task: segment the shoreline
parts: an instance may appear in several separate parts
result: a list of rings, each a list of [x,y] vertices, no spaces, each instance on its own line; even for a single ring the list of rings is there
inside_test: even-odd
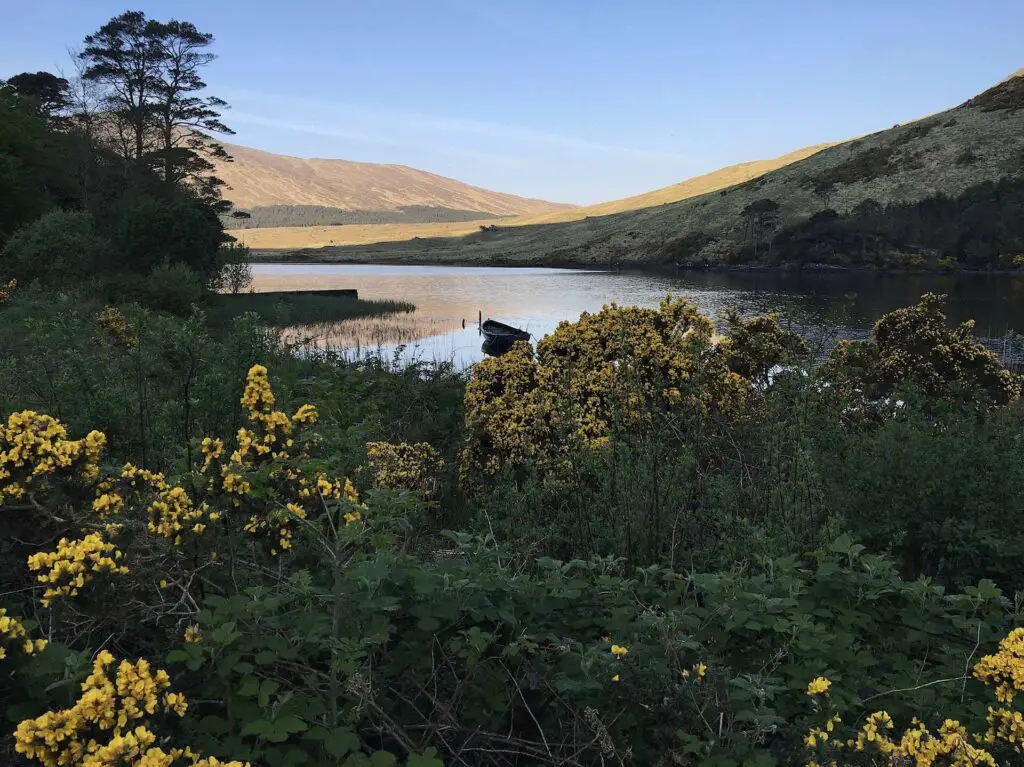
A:
[[[542,261],[495,258],[475,260],[462,258],[422,257],[411,258],[394,256],[370,257],[354,254],[339,258],[336,250],[318,259],[307,254],[308,249],[271,251],[263,250],[253,253],[252,264],[399,266],[489,267],[510,268],[553,268],[597,272],[641,272],[658,274],[691,272],[720,273],[836,274],[921,275],[1024,277],[1024,267],[1015,269],[939,268],[926,267],[906,268],[861,266],[847,266],[818,263],[796,264],[672,264],[636,261],[610,267],[605,264],[589,263],[572,260],[547,259]]]

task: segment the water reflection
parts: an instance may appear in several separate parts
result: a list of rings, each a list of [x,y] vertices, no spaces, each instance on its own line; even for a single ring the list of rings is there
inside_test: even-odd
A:
[[[405,359],[451,360],[465,366],[483,357],[476,325],[478,316],[494,318],[528,330],[536,339],[552,331],[560,322],[613,301],[626,305],[654,306],[669,293],[685,296],[711,317],[720,317],[723,310],[735,305],[745,314],[781,310],[797,328],[813,336],[832,325],[841,337],[862,337],[881,314],[912,303],[927,291],[950,294],[949,313],[953,320],[975,319],[978,335],[997,339],[1011,330],[1024,333],[1024,280],[1018,277],[971,275],[888,275],[872,273],[781,273],[777,272],[652,274],[645,272],[599,272],[538,268],[448,267],[303,264],[260,264],[253,267],[255,290],[357,288],[362,298],[407,300],[417,305],[417,313],[404,329]],[[397,344],[385,342],[385,337],[360,337],[358,329],[321,326],[297,330],[318,339],[321,345],[343,349],[368,348],[392,355]]]

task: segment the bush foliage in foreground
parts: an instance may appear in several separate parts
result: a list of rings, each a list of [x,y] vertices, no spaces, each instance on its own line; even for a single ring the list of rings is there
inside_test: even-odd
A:
[[[724,337],[686,305],[667,303],[658,310],[608,310],[562,327],[532,360],[522,349],[476,368],[466,395],[466,433],[456,427],[459,388],[448,381],[284,356],[240,326],[228,342],[203,337],[199,325],[156,352],[148,315],[104,309],[78,342],[73,307],[58,308],[43,324],[55,347],[78,348],[79,381],[112,372],[148,383],[157,399],[189,380],[193,389],[150,426],[148,461],[124,434],[137,428],[98,393],[83,396],[69,385],[50,393],[79,427],[34,410],[10,407],[0,432],[0,563],[4,574],[0,617],[1,759],[12,764],[209,766],[234,761],[257,765],[798,764],[1005,764],[1017,759],[1022,731],[1017,693],[1024,685],[1018,567],[1011,546],[1016,523],[1014,482],[979,482],[954,504],[933,480],[951,473],[922,455],[993,442],[971,458],[977,470],[1020,461],[1018,406],[965,395],[990,379],[966,374],[954,389],[914,396],[898,387],[855,398],[822,371],[780,371],[774,364],[803,350],[773,322],[734,320]],[[6,401],[30,402],[40,376],[0,367]],[[517,424],[522,451],[496,453],[500,466],[483,460],[482,441],[502,439]],[[882,482],[916,466],[920,488],[905,493]],[[250,364],[243,383],[225,380],[248,354],[264,354],[273,365]],[[918,372],[937,359],[928,345],[910,348]],[[192,375],[166,381],[176,359],[193,360]],[[938,328],[928,303],[904,316]],[[948,563],[938,572],[955,590],[923,577],[940,557]],[[110,434],[87,428],[91,412],[114,426]],[[870,553],[844,529],[898,557]],[[916,509],[915,493],[931,493],[932,507]],[[891,371],[880,362],[849,376]],[[16,288],[4,316],[18,317]],[[8,339],[18,361],[33,357]],[[459,496],[457,472],[474,496]],[[272,387],[279,366],[289,385]]]

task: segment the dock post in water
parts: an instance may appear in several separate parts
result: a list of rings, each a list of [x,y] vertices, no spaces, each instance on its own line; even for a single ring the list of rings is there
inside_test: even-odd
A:
[[[482,331],[482,310],[478,310],[478,331]]]

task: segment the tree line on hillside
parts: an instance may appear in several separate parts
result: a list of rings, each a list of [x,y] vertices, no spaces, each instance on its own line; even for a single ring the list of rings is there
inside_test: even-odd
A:
[[[331,206],[283,204],[279,205],[257,206],[221,218],[227,228],[245,229],[252,228],[323,226],[338,226],[352,224],[408,224],[473,221],[496,217],[496,214],[470,210],[420,205],[404,206],[396,210],[347,210]]]
[[[1024,266],[1024,218],[1019,214],[1024,207],[1024,179],[1011,177],[973,185],[956,197],[939,193],[915,202],[889,202],[886,206],[869,197],[843,213],[827,206],[835,187],[826,183],[814,188],[826,207],[799,223],[783,227],[780,203],[768,198],[757,199],[742,210],[737,226],[742,241],[725,256],[728,264],[822,264],[847,267],[893,268],[974,269],[1014,269]],[[699,263],[703,251],[714,248],[716,237],[702,233],[691,233],[665,244],[661,257],[677,263]]]
[[[869,197],[842,214],[828,207],[798,224],[777,231],[777,218],[764,225],[765,217],[749,210],[744,217],[763,222],[746,241],[737,261],[776,260],[789,263],[815,263],[876,267],[989,268],[1007,269],[1024,266],[1024,218],[1020,213],[1024,205],[1024,179],[1008,178],[997,181],[987,181],[969,188],[956,197],[938,193],[913,203],[892,202],[884,206]],[[762,201],[751,208],[771,208],[770,201]]]
[[[77,75],[70,79],[47,72],[17,73],[0,84],[0,276],[57,285],[97,279],[113,292],[155,297],[175,290],[192,296],[218,277],[225,260],[239,257],[241,250],[224,248],[227,240],[219,217],[232,207],[221,195],[222,182],[211,174],[214,159],[228,156],[211,135],[233,132],[219,119],[226,102],[206,94],[202,71],[213,59],[213,36],[184,21],[156,21],[135,10],[119,15],[88,36],[76,57]]]

